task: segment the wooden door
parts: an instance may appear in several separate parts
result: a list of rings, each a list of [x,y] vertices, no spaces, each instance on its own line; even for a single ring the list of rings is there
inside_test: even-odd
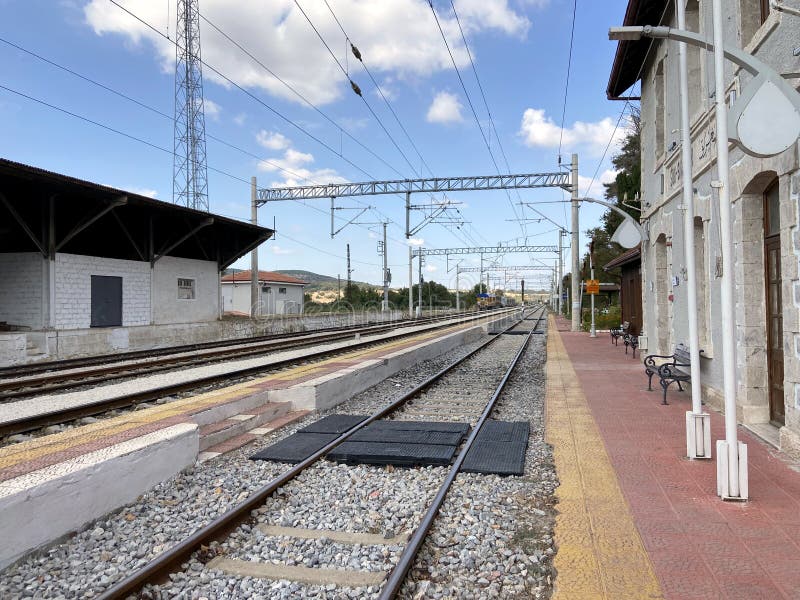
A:
[[[779,222],[779,207],[778,186],[776,182],[765,194],[765,242],[764,249],[765,263],[767,354],[770,420],[777,425],[783,425],[785,418],[783,381],[784,377],[784,368],[781,275],[781,246]]]

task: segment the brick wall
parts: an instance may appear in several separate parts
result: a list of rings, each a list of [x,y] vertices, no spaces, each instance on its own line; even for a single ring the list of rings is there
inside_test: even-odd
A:
[[[56,271],[55,276],[56,298],[55,316],[57,329],[89,328],[91,323],[91,275],[123,277],[123,299],[122,326],[146,325],[150,324],[150,265],[146,262],[122,260],[117,259],[58,253],[56,257]]]
[[[35,329],[43,326],[43,291],[44,259],[40,253],[0,253],[0,321],[5,321],[11,325],[24,326],[30,327]]]

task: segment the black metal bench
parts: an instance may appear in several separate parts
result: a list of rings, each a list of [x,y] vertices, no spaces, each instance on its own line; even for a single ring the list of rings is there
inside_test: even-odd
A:
[[[611,340],[614,345],[618,345],[618,338],[622,337],[626,334],[629,327],[629,322],[624,322],[619,327],[610,329]]]
[[[625,346],[625,353],[628,354],[628,347],[632,348],[632,358],[636,358],[636,351],[638,347],[638,335],[635,335],[626,333],[623,337],[623,341]]]
[[[651,383],[653,375],[658,374],[659,378],[659,383],[663,391],[662,405],[668,405],[666,397],[668,387],[673,383],[677,383],[679,390],[683,391],[681,383],[691,381],[691,361],[689,348],[682,344],[678,344],[673,355],[648,355],[644,361],[646,373],[648,377],[648,390],[652,391]]]

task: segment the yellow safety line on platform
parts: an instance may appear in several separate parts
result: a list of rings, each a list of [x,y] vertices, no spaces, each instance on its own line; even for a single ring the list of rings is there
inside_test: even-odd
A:
[[[456,325],[440,330],[422,332],[412,337],[386,342],[374,347],[362,349],[330,358],[318,363],[299,366],[245,382],[174,401],[147,409],[24,442],[0,448],[0,468],[4,468],[114,435],[158,421],[231,401],[249,392],[259,392],[258,385],[277,379],[286,380],[298,379],[325,370],[328,363],[354,361],[377,352],[383,354],[404,346],[412,346],[431,338],[446,335],[457,329],[475,325],[477,322]]]
[[[560,484],[556,492],[558,501],[555,534],[557,549],[554,564],[557,571],[554,600],[639,599],[657,599],[663,596],[651,562],[645,550],[586,399],[555,323],[551,314],[547,347],[546,378],[546,441],[552,444],[556,469]]]

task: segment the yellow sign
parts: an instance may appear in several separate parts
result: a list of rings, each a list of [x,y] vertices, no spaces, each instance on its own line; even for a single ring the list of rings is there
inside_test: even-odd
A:
[[[600,284],[599,280],[594,279],[586,280],[586,293],[590,295],[595,295],[599,294],[600,288]]]

